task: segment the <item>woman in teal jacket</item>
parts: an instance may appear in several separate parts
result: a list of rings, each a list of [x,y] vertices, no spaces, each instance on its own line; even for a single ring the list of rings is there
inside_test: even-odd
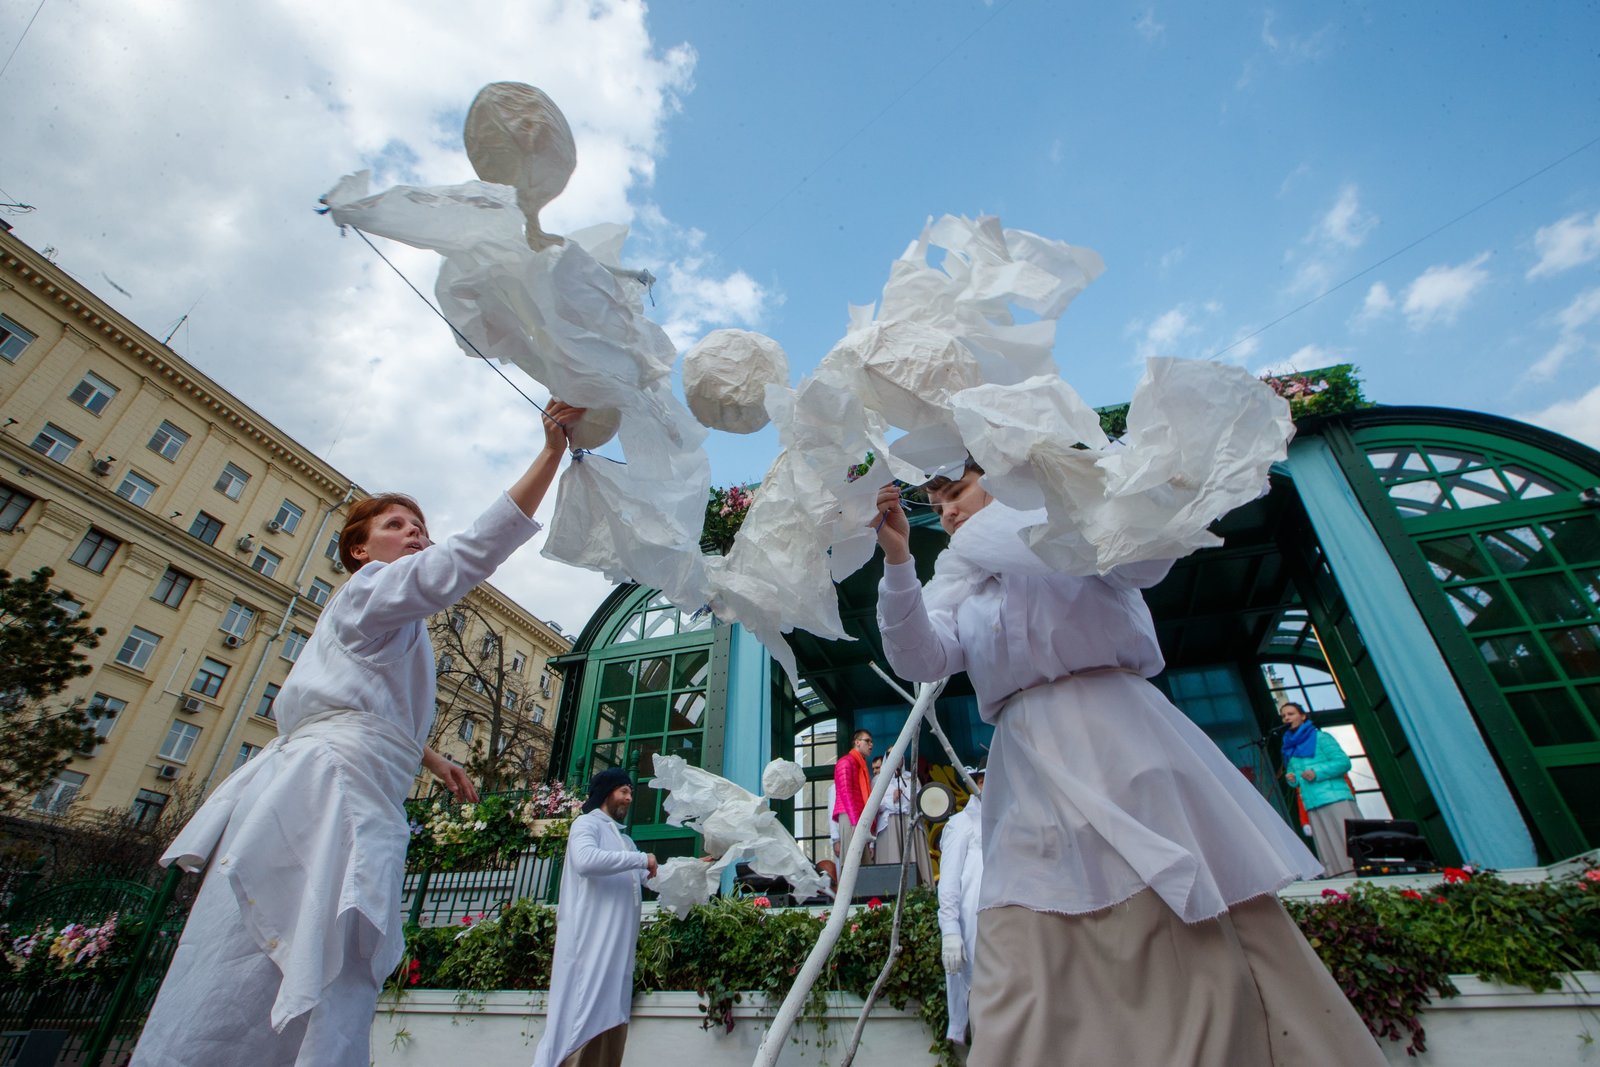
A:
[[[1333,736],[1315,727],[1300,704],[1289,702],[1280,707],[1280,717],[1289,730],[1283,735],[1282,749],[1286,780],[1292,788],[1298,788],[1310,821],[1316,852],[1323,862],[1326,876],[1335,877],[1353,872],[1354,866],[1347,852],[1345,821],[1361,817],[1352,792],[1345,778],[1353,764]]]

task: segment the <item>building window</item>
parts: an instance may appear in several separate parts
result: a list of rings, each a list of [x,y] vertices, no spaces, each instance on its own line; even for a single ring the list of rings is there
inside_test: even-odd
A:
[[[197,513],[189,530],[190,535],[209,545],[214,545],[223,528],[223,523],[213,516],[202,511]]]
[[[15,362],[27,345],[36,339],[35,335],[6,316],[0,315],[0,357],[10,362]]]
[[[658,592],[641,606],[626,620],[612,640],[613,644],[667,637],[679,634],[711,629],[711,613],[698,614],[681,611]]]
[[[498,645],[498,636],[492,633],[484,635],[481,643],[480,656],[485,658],[494,654]]]
[[[0,531],[10,532],[16,530],[21,520],[34,502],[35,498],[6,486],[0,485]]]
[[[454,670],[454,660],[453,655],[446,653],[441,656],[438,665],[438,673],[443,674],[447,674]]]
[[[121,542],[114,538],[97,530],[91,529],[77,547],[70,558],[71,562],[78,564],[96,573],[103,573]]]
[[[147,447],[169,461],[175,461],[182,449],[189,439],[189,435],[169,422],[163,420],[150,440]]]
[[[290,630],[285,636],[285,641],[281,657],[291,662],[295,662],[304,648],[308,639],[307,635],[297,630]]]
[[[518,702],[518,694],[514,691],[508,688],[503,691],[502,703],[506,710],[515,712]]]
[[[49,781],[35,798],[32,804],[34,810],[50,814],[64,814],[77,797],[87,779],[85,774],[68,770],[61,770]]]
[[[172,608],[179,607],[193,581],[192,577],[177,570],[169,567],[160,580],[152,598]]]
[[[68,398],[94,414],[99,415],[117,394],[118,389],[92,373],[86,373]]]
[[[307,593],[307,599],[317,606],[325,606],[333,591],[333,587],[330,583],[319,578],[313,578]]]
[[[130,470],[125,474],[123,479],[115,491],[117,495],[140,507],[146,506],[157,488],[156,483]]]
[[[546,709],[541,705],[535,703],[532,718],[533,725],[541,725],[544,721],[546,713]]]
[[[519,652],[513,655],[511,668],[512,672],[520,674],[524,671],[526,664],[526,656]]]
[[[282,557],[264,548],[260,548],[250,566],[254,570],[266,577],[273,577],[282,561]]]
[[[209,698],[216,698],[230,669],[228,665],[207,657],[202,659],[201,665],[191,686],[191,691],[199,693]]]
[[[152,830],[157,825],[170,798],[166,795],[152,790],[139,789],[130,807],[130,820],[135,829]]]
[[[1505,456],[1477,449],[1427,444],[1398,444],[1367,450],[1367,458],[1403,519],[1548,497],[1563,492],[1566,486]]]
[[[71,619],[75,620],[82,614],[84,607],[82,603],[64,595],[56,597],[55,605]]]
[[[220,628],[224,632],[243,640],[248,638],[255,613],[254,609],[234,600],[230,605]]]
[[[127,702],[98,692],[90,699],[88,706],[92,726],[97,737],[102,740],[108,737],[119,715],[127,706]]]
[[[255,714],[269,720],[275,720],[274,701],[281,688],[278,684],[268,683],[265,688],[257,708]]]
[[[231,463],[227,463],[213,488],[232,500],[239,500],[250,477],[248,473]]]
[[[235,762],[230,770],[237,770],[248,762],[262,751],[262,746],[246,743],[242,743],[236,755]]]
[[[161,639],[160,636],[138,627],[133,627],[115,658],[116,663],[138,670],[143,670]]]
[[[328,544],[325,549],[325,556],[330,559],[338,562],[340,558],[339,551],[339,534],[334,534],[330,539]]]
[[[539,683],[540,694],[548,699],[551,696],[552,688],[552,680],[551,673],[548,669],[541,672]]]
[[[80,443],[79,439],[54,425],[48,422],[31,443],[33,449],[53,460],[64,463]]]
[[[283,500],[273,521],[274,521],[282,532],[293,534],[304,515],[303,509],[287,500]]]
[[[182,763],[187,761],[201,732],[201,728],[190,723],[174,720],[158,754],[162,758]]]
[[[475,693],[482,694],[484,691],[484,684],[481,678],[475,674],[469,675],[466,680],[468,687]]]
[[[464,742],[471,742],[475,733],[475,723],[470,719],[463,719],[459,724],[457,732],[458,738]]]
[[[452,611],[449,616],[449,625],[452,631],[458,634],[463,633],[466,625],[466,619],[464,613],[457,611]]]

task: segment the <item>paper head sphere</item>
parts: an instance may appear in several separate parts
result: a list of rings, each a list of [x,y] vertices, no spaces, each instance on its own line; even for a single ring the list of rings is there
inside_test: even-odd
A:
[[[686,354],[683,367],[683,385],[687,404],[697,419],[708,428],[739,434],[753,433],[767,424],[769,419],[764,402],[766,385],[787,385],[788,366],[785,352],[777,342],[759,333],[734,329],[721,329],[708,334]]]
[[[607,442],[615,435],[620,427],[621,412],[614,408],[593,408],[586,411],[576,425],[568,428],[569,444],[573,449],[595,449]]]
[[[805,784],[805,775],[803,770],[796,762],[780,759],[774,759],[765,768],[762,775],[762,793],[770,800],[786,800],[796,795]]]
[[[562,243],[560,237],[542,232],[538,223],[538,213],[565,188],[576,163],[575,143],[568,123],[556,104],[541,90],[523,83],[499,82],[485,86],[473,101],[465,120],[464,145],[474,170],[483,181],[511,186],[517,191],[518,204],[527,219],[527,242],[535,251]]]

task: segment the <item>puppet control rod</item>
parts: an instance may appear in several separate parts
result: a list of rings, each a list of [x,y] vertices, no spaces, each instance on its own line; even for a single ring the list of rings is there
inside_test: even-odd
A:
[[[793,1026],[799,1016],[811,990],[842,933],[849,914],[851,897],[870,833],[851,834],[850,847],[839,876],[834,903],[828,921],[780,1007],[757,1052],[753,1067],[775,1067]],[[906,722],[884,762],[857,824],[868,828],[873,824],[890,780],[903,759],[911,741],[947,680],[931,683],[920,683],[916,700]]]

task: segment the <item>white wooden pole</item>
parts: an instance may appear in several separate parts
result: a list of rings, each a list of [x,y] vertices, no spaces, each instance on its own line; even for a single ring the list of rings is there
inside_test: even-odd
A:
[[[928,709],[944,687],[946,678],[934,683],[919,683],[917,696],[906,722],[889,753],[885,756],[882,769],[875,780],[839,875],[835,901],[827,923],[801,968],[758,1049],[753,1067],[774,1067],[817,979],[843,931],[849,915],[854,886],[873,824],[890,780],[902,760]]]

